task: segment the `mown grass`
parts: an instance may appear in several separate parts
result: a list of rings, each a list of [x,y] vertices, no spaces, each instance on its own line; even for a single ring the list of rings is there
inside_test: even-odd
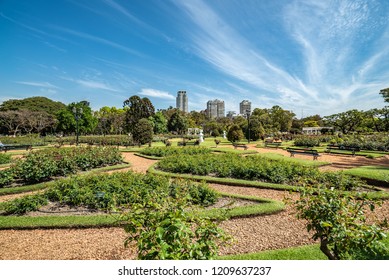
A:
[[[271,250],[264,251],[255,253],[241,254],[220,256],[216,259],[221,260],[325,260],[328,258],[319,250],[319,245],[315,244],[313,245],[308,245],[290,248],[285,249]]]
[[[319,167],[320,166],[331,165],[331,163],[329,162],[309,160],[298,158],[290,157],[275,153],[263,153],[254,156],[258,156],[265,157],[272,160],[282,160],[291,162],[296,163],[307,166],[315,166]]]
[[[344,173],[362,178],[370,179],[385,182],[389,182],[389,167],[377,166],[360,166],[362,167],[358,167],[350,169],[344,171]]]
[[[79,228],[102,227],[110,227],[114,226],[117,222],[117,218],[113,215],[79,215],[77,216],[37,216],[33,217],[27,216],[0,216],[0,229],[4,230],[7,229],[33,229],[40,228],[44,229],[55,228]]]
[[[312,245],[307,245],[295,247],[284,249],[272,250],[268,250],[260,252],[244,254],[240,254],[223,256],[220,256],[216,259],[221,260],[329,260],[321,251],[318,244],[314,244]],[[366,256],[366,259],[371,260],[389,260],[389,255],[382,255],[378,256]],[[389,235],[382,241],[388,249],[389,247]]]

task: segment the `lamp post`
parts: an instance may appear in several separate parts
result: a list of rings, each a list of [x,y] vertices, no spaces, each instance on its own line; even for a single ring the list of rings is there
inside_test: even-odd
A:
[[[82,108],[79,108],[73,107],[73,111],[76,121],[76,146],[78,146],[79,142],[79,120],[82,114],[83,113]]]
[[[250,137],[251,139],[250,134],[250,117],[251,111],[247,109],[246,112],[248,123],[248,143],[250,143]]]

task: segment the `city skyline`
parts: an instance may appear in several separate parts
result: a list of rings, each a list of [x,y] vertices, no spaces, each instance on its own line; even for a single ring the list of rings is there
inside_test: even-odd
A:
[[[305,0],[255,1],[230,0],[216,1],[193,0],[139,1],[99,0],[17,1],[5,0],[0,2],[0,30],[3,39],[0,44],[0,59],[2,63],[0,70],[0,102],[10,99],[20,99],[33,96],[43,96],[66,104],[87,99],[94,110],[106,106],[122,107],[123,101],[134,95],[150,98],[157,110],[174,106],[177,89],[185,88],[190,94],[188,106],[190,110],[201,111],[208,99],[224,99],[226,110],[239,111],[239,102],[246,99],[252,101],[252,108],[270,108],[276,104],[299,115],[302,111],[306,116],[318,114],[324,116],[353,109],[364,110],[385,107],[379,90],[388,87],[389,65],[389,2],[382,0],[330,0],[321,2]]]

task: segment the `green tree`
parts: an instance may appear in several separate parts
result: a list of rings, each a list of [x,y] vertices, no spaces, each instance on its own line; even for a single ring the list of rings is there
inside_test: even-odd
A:
[[[204,126],[204,132],[212,136],[217,137],[221,134],[223,130],[221,126],[218,121],[214,120],[209,120],[211,121],[206,122]]]
[[[355,109],[348,111],[324,117],[325,123],[326,121],[327,126],[332,126],[339,129],[344,133],[346,134],[350,132],[357,131],[359,127],[362,123],[364,115],[363,116],[363,111],[359,111]]]
[[[196,127],[200,127],[204,126],[204,125],[206,121],[206,115],[200,112],[195,111],[191,111],[189,114],[189,119],[192,120],[195,126]]]
[[[239,141],[244,138],[243,132],[241,128],[237,125],[235,124],[231,126],[228,131],[227,136],[228,141],[232,142],[233,143]]]
[[[250,140],[252,141],[256,141],[264,137],[265,133],[265,131],[263,127],[259,116],[255,115],[251,115],[253,116],[250,116],[250,132],[249,134],[248,127],[248,123],[246,126],[244,132],[245,130],[245,134],[247,140],[248,139],[250,133]]]
[[[23,99],[11,99],[3,102],[0,106],[0,111],[17,110],[24,110],[45,112],[50,115],[55,115],[59,110],[65,109],[66,105],[60,102],[54,101],[48,98],[44,97],[30,97]]]
[[[150,117],[149,118],[150,121],[152,121],[154,129],[154,133],[157,134],[162,134],[167,132],[167,121],[165,117],[162,112],[158,111],[159,112],[156,112],[154,116]]]
[[[366,213],[367,209],[374,210],[375,206],[374,202],[368,199],[366,194],[359,194],[357,195],[347,192],[330,189],[325,186],[317,188],[308,187],[303,189],[300,193],[300,199],[294,202],[294,206],[297,211],[297,217],[307,221],[307,228],[308,232],[313,231],[312,239],[320,241],[320,249],[330,260],[378,258],[383,255],[387,255],[388,250],[381,241],[386,236],[382,227],[375,224],[368,224],[366,221]],[[383,223],[382,226],[387,227],[387,223]]]
[[[122,134],[120,133],[124,130],[124,126],[125,110],[123,109],[119,109],[115,107],[111,107],[105,106],[101,108],[100,109],[100,110],[95,112],[94,115],[97,118],[98,122],[96,129],[96,132],[103,135],[108,134]]]
[[[188,128],[188,124],[187,120],[183,114],[182,112],[177,109],[175,109],[175,111],[171,116],[168,122],[168,130],[171,132],[175,132],[179,134],[183,134],[187,129]]]
[[[153,137],[153,125],[148,119],[144,118],[140,119],[133,129],[132,135],[134,142],[139,144],[138,145],[140,146],[144,144],[149,143],[151,144]]]
[[[383,97],[385,101],[385,102],[389,102],[389,88],[384,88],[386,89],[381,89],[379,95],[380,93]]]
[[[304,122],[303,126],[306,127],[319,127],[319,125],[317,121],[312,120],[308,120]]]
[[[95,130],[97,123],[97,119],[93,115],[88,101],[82,101],[77,103],[74,102],[68,105],[65,110],[60,110],[57,114],[58,123],[57,124],[57,130],[61,131],[67,134],[76,132],[76,117],[73,111],[75,109],[83,111],[79,116],[78,126],[80,134],[89,133]]]
[[[289,132],[292,126],[292,122],[295,115],[293,112],[286,110],[282,109],[280,106],[274,105],[270,110],[270,119],[271,117],[273,129],[276,129],[277,131],[284,132]]]
[[[145,97],[143,98],[139,98],[141,97],[135,95],[133,96],[132,96],[128,99],[124,101],[123,106],[126,110],[125,119],[125,123],[126,129],[131,133],[135,125],[140,119],[144,118],[148,118],[154,116],[155,112],[155,109],[153,105],[149,99]]]

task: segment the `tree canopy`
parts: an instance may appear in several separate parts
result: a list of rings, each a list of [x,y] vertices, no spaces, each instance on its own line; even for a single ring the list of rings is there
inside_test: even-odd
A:
[[[18,110],[41,111],[45,112],[50,115],[55,115],[59,111],[66,108],[66,105],[60,102],[51,100],[51,99],[44,97],[30,97],[23,99],[11,99],[3,102],[0,106],[0,111]]]

